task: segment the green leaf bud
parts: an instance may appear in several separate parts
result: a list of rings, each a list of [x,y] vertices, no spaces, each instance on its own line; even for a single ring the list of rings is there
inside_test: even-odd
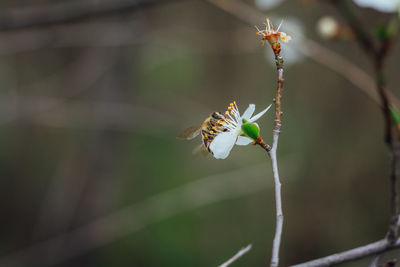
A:
[[[243,123],[241,127],[241,128],[245,135],[251,138],[252,139],[256,140],[259,135],[260,130],[258,126],[256,124],[252,123]]]
[[[400,115],[396,108],[392,107],[390,107],[391,115],[393,120],[395,124],[400,124]]]

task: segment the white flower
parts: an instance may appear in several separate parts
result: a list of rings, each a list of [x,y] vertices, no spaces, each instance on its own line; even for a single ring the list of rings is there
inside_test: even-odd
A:
[[[303,50],[306,45],[304,41],[305,29],[303,22],[293,17],[286,17],[284,22],[286,30],[290,33],[295,33],[296,38],[289,41],[293,44],[289,45],[283,42],[281,43],[282,49],[282,54],[285,61],[285,65],[287,66],[301,63],[305,60],[306,54],[303,52],[299,52],[299,50]],[[275,60],[271,60],[274,56],[272,49],[264,49],[264,55],[267,63],[276,68]],[[281,33],[281,39],[283,35],[286,41],[287,36]],[[278,20],[278,18],[270,18],[273,20]]]
[[[211,143],[209,148],[215,158],[220,159],[225,159],[229,154],[234,145],[247,145],[254,141],[252,139],[242,135],[244,134],[241,128],[244,121],[258,125],[254,122],[267,112],[271,105],[259,113],[252,117],[255,110],[255,104],[250,104],[246,110],[241,116],[236,105],[235,101],[230,105],[225,113],[226,115],[224,122],[224,131],[220,131]]]
[[[282,21],[281,23],[276,30],[274,27],[271,21],[270,22],[270,18],[266,18],[267,23],[263,23],[265,24],[265,28],[264,30],[260,30],[257,26],[254,26],[257,31],[256,34],[262,36],[262,44],[264,44],[264,41],[268,41],[274,49],[274,47],[278,42],[278,38],[280,38],[282,42],[287,43],[292,39],[289,35],[283,32],[280,32],[279,30],[282,24]]]

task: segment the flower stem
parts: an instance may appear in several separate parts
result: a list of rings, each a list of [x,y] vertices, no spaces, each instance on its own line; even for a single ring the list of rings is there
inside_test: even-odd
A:
[[[257,144],[261,146],[263,148],[269,153],[270,152],[272,148],[266,143],[264,141],[260,136],[258,136],[254,143],[254,144],[258,145]]]
[[[275,190],[276,216],[276,222],[275,235],[273,241],[272,253],[270,265],[272,267],[278,267],[279,263],[279,253],[284,220],[282,208],[281,191],[281,185],[279,175],[277,159],[277,155],[276,155],[281,126],[281,117],[282,113],[281,108],[281,102],[283,85],[284,81],[283,76],[283,59],[280,54],[280,50],[273,48],[275,56],[275,60],[277,68],[278,74],[278,81],[275,99],[274,101],[275,105],[275,118],[273,132],[273,140],[272,147],[265,143],[262,138],[258,136],[254,143],[259,145],[265,149],[270,157],[272,165],[272,169],[274,178]]]
[[[282,233],[284,216],[283,218],[281,195],[281,185],[279,177],[278,167],[276,153],[279,135],[279,132],[274,129],[273,144],[271,151],[268,153],[271,159],[275,186],[275,190],[276,212],[276,225],[272,251],[271,262],[270,267],[277,267],[279,264],[279,253]]]
[[[281,102],[283,85],[284,81],[283,76],[283,59],[280,54],[280,50],[274,49],[275,59],[278,74],[277,81],[277,87],[275,99],[275,119],[273,133],[273,141],[271,150],[268,153],[271,159],[275,186],[276,217],[276,223],[275,234],[274,238],[273,243],[272,253],[270,267],[277,267],[279,264],[279,253],[284,220],[282,208],[281,191],[281,185],[279,175],[277,159],[277,155],[276,155],[281,127],[281,117],[282,113],[281,108]]]

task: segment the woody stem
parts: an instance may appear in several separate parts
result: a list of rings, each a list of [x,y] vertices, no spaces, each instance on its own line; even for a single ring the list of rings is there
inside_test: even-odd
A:
[[[275,187],[276,216],[276,223],[275,234],[274,238],[273,243],[272,253],[270,267],[277,267],[279,264],[279,253],[284,220],[282,208],[281,191],[281,185],[279,175],[277,160],[277,151],[278,143],[281,127],[281,101],[283,85],[284,81],[283,76],[283,59],[280,53],[280,48],[278,45],[278,49],[273,48],[278,75],[277,80],[277,86],[275,100],[275,119],[273,133],[273,141],[271,150],[269,151],[269,155],[271,159],[274,179]]]

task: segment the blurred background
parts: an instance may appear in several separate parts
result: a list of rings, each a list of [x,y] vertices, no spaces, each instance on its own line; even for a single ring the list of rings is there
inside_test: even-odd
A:
[[[262,25],[268,15],[277,26],[283,18],[281,30],[292,36],[293,40],[281,48],[285,63],[285,84],[283,98],[283,126],[278,151],[285,218],[281,254],[282,267],[363,245],[384,237],[389,220],[389,189],[390,155],[383,141],[383,118],[376,98],[372,63],[354,40],[340,11],[329,1],[305,0],[287,1],[219,0],[119,1],[3,0],[0,4],[0,266],[217,266],[251,243],[254,248],[231,266],[264,266],[268,265],[275,226],[275,210],[273,180],[270,161],[262,149],[253,146],[235,147],[227,159],[221,160],[192,154],[192,150],[201,143],[200,137],[190,141],[177,140],[175,136],[182,129],[199,124],[213,111],[224,111],[231,100],[236,100],[242,113],[250,103],[256,104],[256,113],[272,103],[276,84],[276,71],[270,48],[262,45],[252,25]],[[393,16],[391,7],[382,10],[349,1],[351,7],[370,32]],[[395,96],[399,94],[399,47],[396,43],[388,58],[386,67],[388,86]],[[262,138],[270,143],[274,117],[271,112],[259,120]],[[370,258],[342,266],[366,266]],[[400,256],[400,252],[385,253],[385,258]]]

